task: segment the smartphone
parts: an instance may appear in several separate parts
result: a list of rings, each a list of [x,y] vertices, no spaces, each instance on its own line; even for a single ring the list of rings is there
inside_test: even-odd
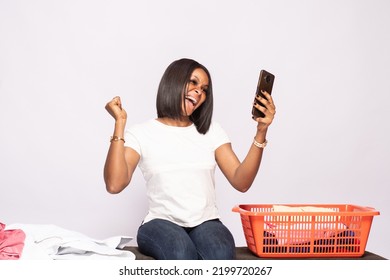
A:
[[[271,94],[275,77],[274,75],[269,72],[265,70],[261,70],[260,73],[256,92],[256,96],[260,96],[264,98],[265,98],[261,91],[265,91]],[[258,109],[253,106],[252,109],[252,118],[255,119],[259,117],[263,117],[265,116],[263,112],[259,111]],[[255,102],[261,106],[266,107],[255,98],[254,101]]]

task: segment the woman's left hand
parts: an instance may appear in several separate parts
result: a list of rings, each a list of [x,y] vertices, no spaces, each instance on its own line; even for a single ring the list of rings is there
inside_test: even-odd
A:
[[[255,120],[258,124],[257,127],[258,131],[262,131],[267,130],[268,126],[271,125],[272,122],[274,118],[276,112],[276,108],[273,100],[271,95],[267,92],[266,91],[262,91],[262,95],[263,94],[265,98],[263,98],[260,96],[256,96],[256,99],[264,105],[265,107],[262,106],[258,104],[254,104],[253,106],[260,111],[264,113],[265,116],[256,118]]]

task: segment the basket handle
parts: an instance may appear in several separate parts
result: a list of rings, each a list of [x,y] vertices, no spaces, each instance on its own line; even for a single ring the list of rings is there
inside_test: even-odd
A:
[[[235,205],[232,209],[233,212],[240,212],[240,209],[238,205]]]
[[[232,209],[233,212],[237,212],[244,215],[250,215],[252,212],[241,208],[239,205],[235,205]]]

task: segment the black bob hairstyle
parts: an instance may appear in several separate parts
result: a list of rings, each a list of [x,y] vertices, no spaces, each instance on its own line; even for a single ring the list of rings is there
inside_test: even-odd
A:
[[[205,135],[209,129],[211,123],[213,111],[213,103],[212,84],[211,77],[207,68],[194,60],[185,58],[174,61],[170,64],[165,71],[161,79],[158,89],[156,103],[158,118],[169,117],[167,118],[178,119],[182,118],[182,105],[184,101],[183,96],[187,89],[192,74],[194,70],[199,68],[204,70],[208,76],[209,82],[206,99],[204,103],[200,107],[196,109],[190,117],[190,119],[194,124],[198,132]]]

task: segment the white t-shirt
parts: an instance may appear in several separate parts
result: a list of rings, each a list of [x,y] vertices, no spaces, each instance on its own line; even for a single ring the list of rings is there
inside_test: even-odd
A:
[[[194,125],[187,127],[168,126],[154,119],[141,124],[131,126],[125,133],[126,145],[139,153],[140,157],[139,166],[146,181],[147,193],[149,205],[149,212],[145,218],[144,223],[156,218],[168,220],[185,227],[192,227],[211,219],[219,218],[215,194],[215,170],[216,166],[215,155],[215,150],[223,144],[230,142],[228,136],[218,123],[213,122],[207,134],[200,134]]]

